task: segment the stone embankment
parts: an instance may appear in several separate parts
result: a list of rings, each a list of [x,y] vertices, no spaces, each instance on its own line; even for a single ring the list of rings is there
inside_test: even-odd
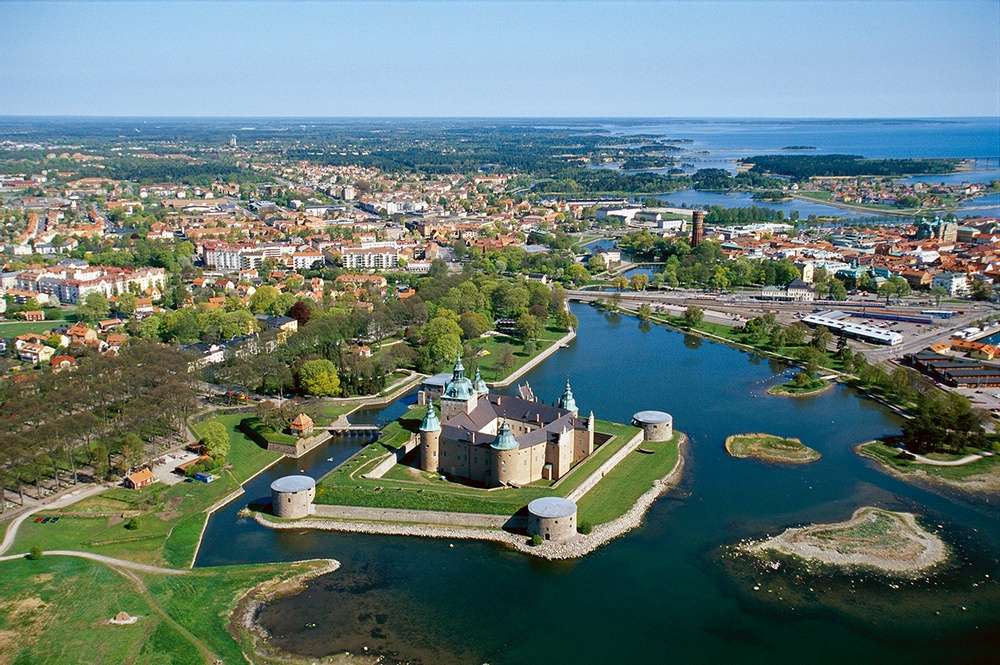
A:
[[[579,558],[597,549],[608,542],[641,525],[644,516],[655,500],[679,481],[684,465],[683,449],[687,442],[687,435],[681,434],[678,443],[678,459],[673,469],[663,478],[656,481],[651,489],[642,495],[624,515],[610,522],[595,526],[590,534],[579,534],[573,539],[560,542],[546,542],[538,546],[531,546],[526,536],[488,527],[390,523],[366,521],[341,521],[330,519],[303,519],[291,521],[276,521],[264,514],[254,513],[254,519],[261,525],[277,529],[297,529],[310,528],[324,530],[359,533],[481,540],[504,543],[519,551],[541,558],[552,560]]]

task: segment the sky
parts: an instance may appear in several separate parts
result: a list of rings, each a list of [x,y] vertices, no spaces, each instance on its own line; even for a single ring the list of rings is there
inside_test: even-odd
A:
[[[432,116],[543,117],[932,117],[1000,115],[1000,2],[994,0],[856,2],[810,1],[515,2],[485,1],[321,2],[0,2],[0,25],[5,26],[0,73],[0,115],[392,117]]]

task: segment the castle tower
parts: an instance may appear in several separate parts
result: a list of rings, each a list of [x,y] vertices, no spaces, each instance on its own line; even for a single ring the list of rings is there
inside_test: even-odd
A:
[[[558,404],[560,408],[565,409],[572,412],[574,416],[578,415],[578,410],[568,377],[567,379],[565,391],[559,399]]]
[[[505,420],[500,427],[496,438],[490,445],[492,458],[491,486],[495,487],[509,484],[514,475],[519,445],[511,432],[510,426]]]
[[[691,247],[693,248],[698,246],[703,241],[705,211],[701,210],[694,210],[692,214],[692,224],[693,226],[691,240]]]
[[[430,403],[419,429],[420,451],[420,468],[425,471],[432,472],[437,472],[439,468],[439,453],[441,430],[441,424],[436,414],[434,405]]]
[[[469,413],[474,409],[478,397],[474,389],[472,381],[465,376],[460,351],[453,369],[453,378],[446,385],[441,398],[441,419],[445,422],[462,412]]]
[[[488,386],[481,376],[479,367],[477,365],[473,382],[473,386],[474,390],[477,395],[486,395],[489,391]]]

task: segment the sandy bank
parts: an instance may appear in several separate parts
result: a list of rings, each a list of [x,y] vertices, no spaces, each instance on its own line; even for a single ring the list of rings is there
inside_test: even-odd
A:
[[[864,567],[878,569],[885,572],[910,574],[919,572],[945,561],[948,556],[947,546],[938,536],[923,529],[912,513],[898,513],[871,507],[861,507],[848,520],[840,523],[814,525],[789,529],[778,536],[742,546],[745,551],[764,556],[770,551],[799,557],[806,560],[846,568]]]

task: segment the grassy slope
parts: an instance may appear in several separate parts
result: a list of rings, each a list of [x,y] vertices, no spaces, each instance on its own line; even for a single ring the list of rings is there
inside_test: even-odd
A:
[[[280,453],[266,450],[262,448],[236,428],[240,421],[248,416],[244,414],[231,414],[216,417],[193,426],[194,433],[200,436],[202,428],[210,422],[220,422],[225,426],[230,437],[231,447],[229,461],[232,466],[233,476],[241,483],[275,460],[281,457]]]
[[[0,323],[0,337],[9,338],[15,337],[27,333],[39,333],[47,332],[60,325],[64,325],[67,321],[57,320],[33,322]]]
[[[22,663],[92,663],[111,664],[137,662],[155,665],[203,664],[197,649],[182,633],[163,620],[133,582],[100,563],[66,557],[47,557],[37,561],[18,560],[0,563],[0,654],[0,661]],[[136,574],[148,589],[153,601],[225,663],[245,662],[240,646],[226,630],[230,611],[249,588],[276,575],[286,577],[313,567],[312,563],[204,568],[182,577],[150,574]],[[121,610],[140,618],[135,625],[111,626],[106,621]]]

